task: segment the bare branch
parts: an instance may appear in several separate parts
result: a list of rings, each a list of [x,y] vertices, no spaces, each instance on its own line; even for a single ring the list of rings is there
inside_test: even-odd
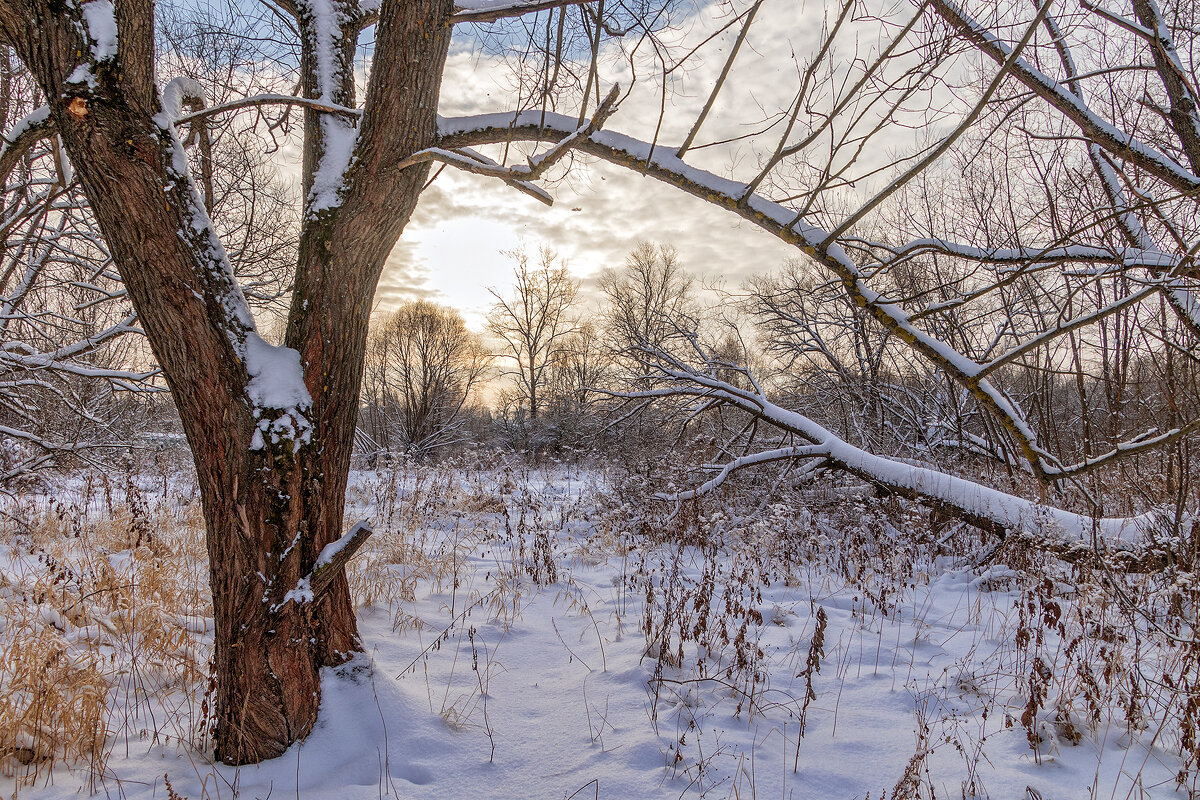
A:
[[[482,23],[494,22],[499,20],[547,10],[557,9],[594,2],[596,0],[520,0],[516,2],[509,0],[473,0],[458,3],[451,19],[454,24],[467,22]]]
[[[553,198],[545,191],[531,184],[589,136],[599,130],[616,109],[616,102],[619,96],[619,86],[614,85],[589,122],[579,127],[559,140],[548,150],[530,159],[526,165],[504,166],[473,150],[461,148],[456,151],[435,147],[419,151],[400,163],[397,168],[401,169],[426,161],[438,161],[472,173],[497,178],[548,205],[553,204]]]
[[[344,117],[355,122],[363,115],[361,109],[349,108],[312,99],[297,96],[277,94],[260,94],[201,109],[181,116],[175,120],[175,125],[183,125],[233,111],[267,105],[283,105],[303,107]]]
[[[11,130],[4,135],[0,148],[0,184],[6,183],[10,174],[20,160],[36,143],[54,135],[56,128],[48,107],[41,107],[16,123]]]
[[[813,446],[792,446],[756,453],[732,460],[723,465],[707,465],[705,469],[718,471],[715,476],[698,487],[673,494],[657,494],[656,499],[674,502],[684,502],[710,493],[721,486],[733,473],[749,467],[786,460],[794,460],[808,458],[823,458],[825,454],[820,448]],[[819,463],[811,467],[814,469],[820,467]]]
[[[1096,114],[1078,97],[1060,83],[1020,58],[1015,58],[1008,71],[1033,92],[1047,101],[1081,129],[1086,137],[1112,154],[1137,166],[1181,192],[1192,193],[1200,190],[1200,178],[1168,156],[1119,130]],[[951,0],[932,0],[933,5],[941,16],[996,62],[1004,65],[1013,53],[1012,49],[979,24]]]
[[[682,158],[690,147],[712,108],[725,82],[763,0],[756,0],[753,6],[745,13],[746,19],[733,45],[721,72],[714,84],[706,103],[697,117],[684,141],[676,151],[677,157]]]
[[[666,356],[658,367],[664,376],[678,383],[671,388],[676,394],[718,398],[782,430],[813,443],[795,448],[797,458],[821,458],[821,466],[847,472],[883,489],[937,508],[1003,538],[1012,533],[1028,544],[1069,561],[1095,559],[1097,551],[1122,570],[1141,571],[1158,568],[1172,560],[1172,554],[1157,547],[1145,534],[1156,525],[1157,512],[1126,518],[1096,518],[1029,501],[962,478],[907,462],[878,456],[847,443],[803,414],[778,406],[762,396],[680,365]],[[764,462],[789,458],[788,447],[759,454]],[[632,392],[623,396],[636,399],[648,393]],[[746,465],[756,463],[756,456],[746,456]],[[740,459],[727,466],[732,472]],[[722,467],[721,481],[729,476]]]
[[[1038,13],[1029,25],[1021,39],[1009,54],[985,91],[955,129],[925,155],[873,196],[856,211],[843,220],[828,236],[826,243],[832,243],[842,234],[849,230],[869,213],[916,176],[922,174],[934,163],[964,134],[972,127],[1002,84],[1006,76],[1018,61],[1021,54],[1048,13],[1051,6],[1050,0],[1042,0]]]
[[[868,285],[868,277],[838,244],[830,242],[828,232],[796,217],[795,211],[755,194],[747,196],[745,185],[691,166],[675,156],[675,148],[653,148],[648,144],[614,132],[599,131],[576,145],[581,151],[641,172],[733,212],[802,250],[838,277],[849,296],[891,332],[950,375],[997,418],[1018,443],[1035,476],[1046,482],[1056,461],[1037,443],[1037,437],[1011,399],[979,374],[979,365],[958,353],[953,347],[911,324],[908,313],[894,302],[885,298]],[[517,115],[505,114],[442,120],[442,143],[457,146],[508,141],[516,139],[545,140],[574,132],[574,121],[561,115],[523,112]]]

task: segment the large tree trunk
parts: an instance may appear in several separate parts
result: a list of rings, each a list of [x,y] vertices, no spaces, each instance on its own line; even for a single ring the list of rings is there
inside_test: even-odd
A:
[[[262,427],[289,410],[256,407],[248,395],[247,342],[255,338],[253,324],[190,179],[179,171],[183,151],[164,124],[153,76],[153,15],[150,0],[116,0],[119,53],[112,59],[83,37],[80,8],[50,0],[0,0],[0,34],[14,46],[50,101],[51,114],[95,213],[158,363],[167,378],[193,454],[203,503],[215,617],[215,750],[220,760],[244,764],[279,755],[313,728],[320,702],[319,668],[342,662],[360,648],[353,606],[344,574],[314,598],[303,590],[320,551],[340,536],[371,302],[382,265],[417,203],[428,165],[388,171],[414,151],[435,143],[438,93],[450,36],[450,0],[385,0],[376,34],[376,60],[354,164],[347,173],[340,203],[306,217],[285,345],[298,352],[311,405],[291,412],[309,429],[305,435],[261,436]],[[318,118],[309,116],[313,166],[324,146]],[[352,56],[358,23],[345,21],[343,50]],[[91,78],[79,80],[81,63]]]

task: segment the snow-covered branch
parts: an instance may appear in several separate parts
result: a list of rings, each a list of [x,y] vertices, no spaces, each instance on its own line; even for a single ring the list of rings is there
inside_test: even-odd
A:
[[[1200,190],[1200,176],[1168,155],[1116,127],[1097,113],[1063,83],[1049,76],[1021,57],[1012,60],[1009,70],[1011,75],[1073,122],[1089,140],[1113,155],[1130,163],[1181,192],[1190,193]],[[998,64],[1005,64],[1013,55],[1013,50],[952,0],[932,0],[932,5],[943,18]]]
[[[687,366],[666,354],[660,354],[659,373],[672,384],[664,389],[619,394],[632,399],[669,395],[702,397],[722,401],[811,444],[774,449],[738,458],[720,466],[718,476],[677,499],[687,499],[715,489],[733,472],[753,465],[786,459],[819,459],[822,467],[850,473],[882,489],[928,504],[1003,537],[1011,534],[1067,560],[1091,559],[1098,553],[1123,569],[1143,571],[1167,562],[1172,556],[1152,543],[1150,535],[1159,521],[1154,511],[1135,517],[1098,518],[1071,512],[1002,492],[966,479],[912,463],[879,456],[848,443],[802,413],[779,406],[764,396]]]
[[[70,460],[91,459],[104,452],[128,447],[134,431],[126,417],[126,393],[152,393],[165,390],[153,382],[157,370],[133,368],[122,360],[120,344],[130,335],[141,335],[135,316],[129,313],[118,279],[112,275],[105,246],[62,154],[48,110],[41,107],[11,126],[0,153],[4,174],[4,244],[0,256],[0,485]]]
[[[541,202],[551,206],[553,198],[550,194],[533,183],[529,176],[531,171],[526,168],[505,166],[482,153],[470,148],[461,148],[453,151],[435,147],[419,151],[400,164],[402,168],[426,161],[436,161],[474,174],[496,178]]]
[[[553,201],[552,196],[533,183],[583,141],[601,128],[615,110],[619,92],[619,86],[614,85],[591,119],[554,143],[551,148],[529,159],[525,165],[502,165],[485,155],[467,147],[450,150],[439,147],[429,148],[415,153],[399,165],[400,169],[425,161],[438,161],[474,174],[497,178],[540,201],[550,205]]]
[[[483,23],[549,10],[558,9],[595,2],[595,0],[516,0],[458,0],[452,20],[456,23],[468,22]]]
[[[188,124],[195,121],[234,111],[271,105],[296,106],[341,116],[356,122],[362,115],[361,109],[351,108],[321,101],[292,95],[264,93],[237,99],[184,114],[176,119],[176,125]]]
[[[48,107],[42,106],[20,120],[5,134],[0,142],[0,183],[6,182],[17,163],[35,143],[54,134],[55,129]]]
[[[337,539],[325,546],[318,555],[311,572],[299,580],[293,588],[286,592],[280,602],[270,607],[273,614],[280,612],[290,603],[300,604],[316,602],[328,591],[336,578],[343,574],[344,568],[350,560],[361,548],[374,531],[368,520],[362,520],[354,525]]]
[[[924,238],[910,240],[899,246],[848,236],[843,241],[867,246],[872,249],[886,251],[890,260],[933,254],[939,254],[969,261],[998,265],[1007,264],[1052,265],[1084,264],[1088,265],[1107,264],[1128,268],[1139,267],[1157,271],[1169,271],[1180,266],[1181,258],[1164,252],[1156,247],[1139,247],[1111,248],[1079,244],[1043,247],[1005,248],[984,248],[942,239]],[[1197,265],[1189,265],[1188,270],[1197,270]]]
[[[954,347],[912,323],[909,312],[871,287],[869,277],[837,242],[831,242],[829,232],[798,216],[794,210],[755,193],[747,193],[747,185],[689,165],[676,155],[678,148],[657,146],[620,134],[602,129],[576,141],[575,147],[581,151],[640,172],[735,213],[793,245],[817,261],[839,279],[848,296],[888,330],[956,380],[989,410],[1016,442],[1037,477],[1049,481],[1058,463],[1039,445],[1036,434],[1016,405],[997,387],[981,375],[981,365],[958,352]],[[441,120],[440,129],[444,145],[460,147],[520,139],[554,141],[576,133],[578,127],[570,117],[529,110],[518,114],[496,114]]]
[[[657,494],[657,499],[673,502],[685,502],[710,493],[721,486],[734,473],[748,467],[788,460],[820,458],[825,455],[821,448],[814,446],[788,446],[741,457],[719,465],[706,465],[704,469],[717,472],[715,476],[698,487],[673,494]]]

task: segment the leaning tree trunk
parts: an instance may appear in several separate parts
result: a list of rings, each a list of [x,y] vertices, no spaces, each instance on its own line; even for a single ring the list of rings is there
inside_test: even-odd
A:
[[[313,728],[320,700],[320,667],[343,662],[360,648],[352,602],[344,574],[312,581],[320,551],[340,537],[371,301],[382,265],[411,214],[428,173],[427,165],[388,169],[435,140],[437,99],[450,36],[450,0],[385,0],[376,34],[376,58],[353,165],[346,173],[338,201],[306,216],[285,344],[298,353],[310,404],[305,408],[262,408],[251,398],[247,346],[261,344],[190,178],[180,172],[183,152],[165,120],[153,76],[153,10],[151,0],[116,0],[116,54],[84,36],[81,6],[56,0],[0,0],[0,35],[13,45],[50,102],[51,118],[75,167],[179,411],[196,466],[204,512],[215,618],[215,750],[228,763],[249,763],[279,755]],[[358,29],[354,15],[342,15],[343,54],[351,58]],[[321,125],[311,114],[306,129],[315,161],[321,157]],[[273,425],[287,416],[291,432]],[[317,96],[307,79],[306,94]]]

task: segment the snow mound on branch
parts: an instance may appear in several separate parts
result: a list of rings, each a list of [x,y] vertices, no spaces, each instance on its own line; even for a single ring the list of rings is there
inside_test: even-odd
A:
[[[254,404],[261,408],[285,409],[290,407],[305,408],[311,406],[311,397],[304,382],[300,354],[295,350],[282,345],[278,346],[271,345],[254,332],[248,332],[246,336],[246,368],[252,379],[245,390]]]
[[[342,203],[341,195],[346,174],[352,162],[358,139],[358,128],[347,120],[328,114],[323,114],[320,121],[324,151],[314,171],[308,201],[308,214],[313,215],[338,207]],[[340,82],[345,67],[339,60],[338,55],[343,27],[347,21],[342,7],[331,0],[304,0],[301,7],[312,19],[318,100],[329,105],[336,102],[336,88]]]
[[[272,444],[286,438],[294,442],[294,447],[310,440],[311,426],[303,412],[311,407],[312,399],[305,384],[300,356],[296,350],[282,345],[271,345],[254,332],[247,332],[245,343],[245,358],[247,373],[252,377],[246,387],[246,393],[261,418],[251,444],[252,449],[262,449],[265,443],[264,435],[269,435]],[[264,409],[281,410],[281,415],[273,420],[261,416]]]
[[[184,116],[184,103],[187,98],[195,97],[202,98],[206,95],[200,82],[185,76],[173,78],[161,90],[161,98],[163,109],[168,116],[172,123]]]
[[[518,10],[526,6],[534,5],[533,0],[458,0],[455,4],[456,11],[463,12],[481,12],[511,10]]]
[[[29,129],[43,124],[50,118],[50,110],[48,106],[41,106],[14,124],[10,131],[4,136],[0,148],[0,154],[18,140]]]

